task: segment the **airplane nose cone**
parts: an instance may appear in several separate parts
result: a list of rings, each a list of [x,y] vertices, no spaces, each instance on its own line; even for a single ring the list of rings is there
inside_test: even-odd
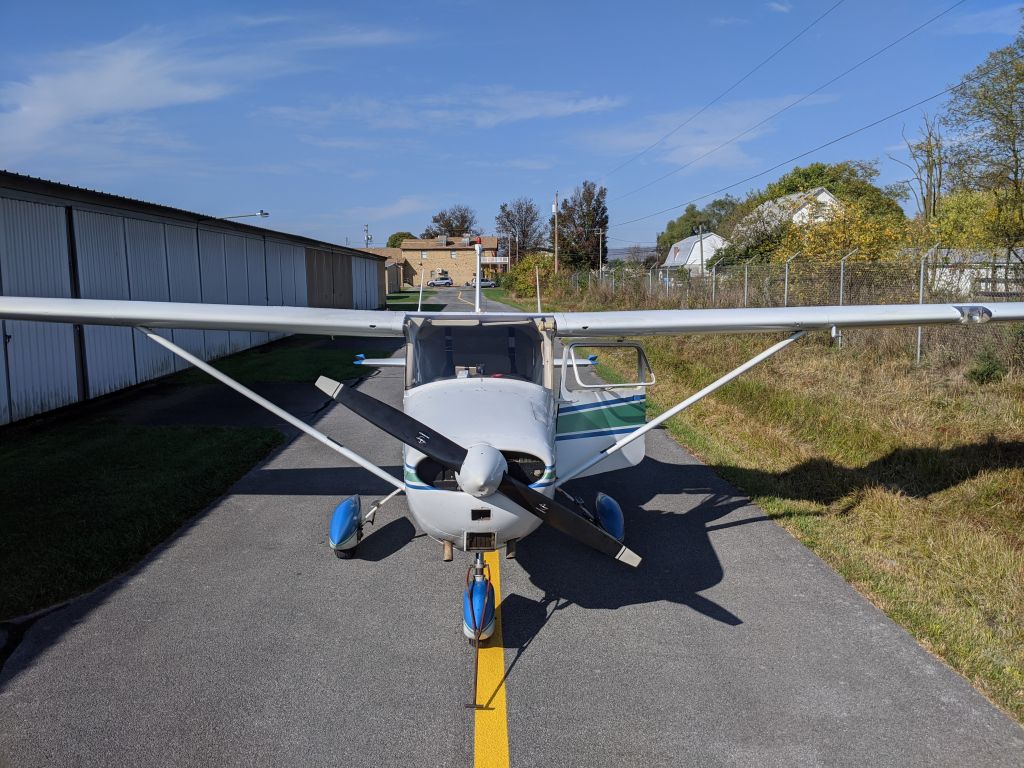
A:
[[[457,482],[463,491],[475,497],[480,498],[491,495],[497,490],[503,476],[507,470],[507,462],[500,452],[492,446],[486,443],[480,443],[469,447],[466,458],[456,476]]]

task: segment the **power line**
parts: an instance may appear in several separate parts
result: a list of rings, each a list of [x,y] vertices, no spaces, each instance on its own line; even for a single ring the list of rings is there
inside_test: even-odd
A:
[[[839,0],[800,31],[725,90],[652,144],[603,175],[600,180],[605,179],[642,156],[684,127],[732,91],[802,36],[844,2],[846,0]]]
[[[928,102],[945,95],[985,76],[1002,64],[1002,62],[972,77],[967,76],[959,83],[918,101],[906,107],[835,138],[811,149],[794,156],[758,173],[736,182],[687,201],[635,219],[609,224],[609,228],[619,227],[645,220],[676,210],[749,182],[805,157],[919,107]],[[1024,60],[1024,54],[1011,58],[1011,62]]]
[[[961,5],[968,0],[960,0],[949,7],[855,64],[846,70],[748,128],[722,143],[680,166],[645,184],[613,198],[609,202],[620,200],[645,189],[695,164],[736,141],[831,85],[890,49]]]

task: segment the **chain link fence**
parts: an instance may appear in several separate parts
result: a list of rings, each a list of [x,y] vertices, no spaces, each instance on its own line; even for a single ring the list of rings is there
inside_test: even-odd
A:
[[[622,308],[721,308],[979,302],[1020,301],[1024,296],[1024,264],[1001,253],[930,250],[924,254],[910,254],[898,261],[875,262],[847,258],[830,260],[797,256],[787,262],[716,265],[706,270],[646,268],[641,264],[628,262],[609,265],[604,270],[572,274],[568,286],[584,303]],[[845,331],[837,342],[841,345],[854,345],[889,355],[910,355],[918,362],[927,361],[947,366],[968,363],[982,350],[988,350],[1009,365],[1020,367],[1024,362],[1024,326],[995,324],[977,328],[938,326]]]

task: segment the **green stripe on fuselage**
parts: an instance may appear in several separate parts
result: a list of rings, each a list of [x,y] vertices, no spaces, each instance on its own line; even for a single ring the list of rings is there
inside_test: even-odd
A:
[[[559,414],[557,418],[556,429],[557,434],[571,433],[632,426],[642,426],[645,422],[645,400],[620,403],[602,408],[598,407],[581,411]]]

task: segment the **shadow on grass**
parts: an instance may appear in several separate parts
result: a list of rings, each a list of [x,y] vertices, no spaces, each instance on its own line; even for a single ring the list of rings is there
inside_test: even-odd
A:
[[[913,498],[925,498],[969,480],[984,472],[1010,468],[1024,468],[1024,441],[1001,441],[991,440],[983,443],[961,445],[946,449],[930,448],[902,448],[861,467],[846,467],[826,459],[814,458],[783,472],[770,472],[727,465],[713,466],[713,470],[719,473],[751,495],[769,495],[787,499],[811,501],[829,506],[852,494],[874,487],[883,487]]]

